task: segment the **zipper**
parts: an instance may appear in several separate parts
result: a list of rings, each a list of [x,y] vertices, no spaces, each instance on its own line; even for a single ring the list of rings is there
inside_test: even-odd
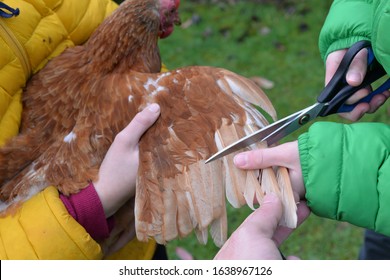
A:
[[[26,78],[29,78],[32,72],[31,64],[30,63],[28,58],[27,53],[23,46],[18,40],[10,29],[6,24],[4,20],[4,16],[3,13],[0,13],[0,35],[8,45],[14,52],[16,56],[20,61],[24,72],[26,76]],[[13,16],[17,16],[19,13],[19,9],[15,9],[15,10],[12,9],[12,15],[9,17]],[[0,8],[4,8],[4,6],[0,5]],[[3,3],[0,2],[0,4],[3,4]],[[7,9],[7,10],[11,9],[11,8]],[[8,17],[6,16],[6,18],[10,18]]]

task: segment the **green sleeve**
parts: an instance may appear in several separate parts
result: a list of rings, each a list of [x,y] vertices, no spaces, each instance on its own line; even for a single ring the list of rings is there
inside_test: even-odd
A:
[[[335,0],[330,9],[319,36],[319,47],[321,56],[325,62],[329,53],[341,49],[348,48],[353,44],[361,40],[370,40],[374,53],[377,59],[384,67],[388,74],[390,71],[390,36],[388,36],[390,28],[390,1],[386,0]]]
[[[335,0],[330,9],[319,36],[319,47],[321,56],[325,62],[328,54],[339,49],[348,48],[354,43],[360,40],[371,40],[371,36],[373,13],[373,7],[372,0]]]
[[[299,136],[299,148],[301,164],[306,191],[306,198],[313,213],[319,216],[335,220],[345,221],[358,226],[374,230],[390,236],[390,126],[382,123],[358,123],[350,125],[326,122],[318,122],[311,126],[308,132]]]

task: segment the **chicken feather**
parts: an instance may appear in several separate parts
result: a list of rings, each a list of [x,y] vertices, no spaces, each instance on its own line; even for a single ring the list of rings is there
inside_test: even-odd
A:
[[[235,168],[232,163],[233,154],[205,165],[205,159],[243,136],[267,125],[267,121],[256,105],[276,120],[276,113],[269,99],[253,81],[225,69],[205,66],[193,66],[160,73],[161,63],[157,43],[158,36],[164,37],[171,32],[171,25],[179,22],[178,15],[162,12],[161,7],[178,6],[179,0],[128,0],[103,23],[83,46],[71,48],[49,62],[46,67],[32,77],[25,90],[23,100],[25,106],[20,133],[0,149],[0,210],[26,199],[49,185],[54,185],[65,195],[76,193],[86,186],[88,182],[96,180],[101,162],[115,137],[131,120],[137,113],[151,103],[158,103],[161,108],[161,115],[154,125],[144,134],[139,143],[140,154],[134,211],[137,239],[145,241],[152,237],[159,243],[163,244],[178,237],[184,237],[194,231],[201,243],[207,243],[209,228],[215,244],[220,246],[227,240],[227,229],[226,198],[235,208],[248,204],[252,209],[255,201],[261,203],[265,192],[275,192],[281,197],[284,205],[284,224],[294,228],[296,224],[296,207],[287,172],[284,168],[246,171]],[[259,143],[246,149],[262,148],[265,144]],[[124,233],[129,231],[127,222],[122,225]],[[121,209],[120,214],[126,216],[126,209]],[[133,207],[133,203],[128,203],[123,207]],[[118,220],[126,220],[121,216]]]

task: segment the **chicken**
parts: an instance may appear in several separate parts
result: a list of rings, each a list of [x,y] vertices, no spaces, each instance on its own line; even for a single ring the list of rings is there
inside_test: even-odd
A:
[[[25,106],[20,134],[0,149],[0,197],[3,209],[29,197],[49,185],[54,185],[65,195],[76,193],[97,179],[99,167],[116,134],[122,130],[138,112],[151,103],[157,102],[161,108],[161,116],[142,138],[139,145],[140,157],[134,210],[137,239],[145,241],[151,237],[162,244],[195,231],[201,244],[207,242],[209,228],[215,244],[221,246],[227,238],[226,198],[235,208],[248,204],[252,209],[255,200],[261,203],[264,193],[275,192],[282,198],[284,206],[284,225],[295,227],[297,220],[295,202],[286,168],[277,167],[261,170],[245,171],[235,168],[232,163],[233,154],[205,165],[205,160],[220,149],[267,124],[267,120],[256,106],[260,107],[275,120],[276,113],[269,99],[253,81],[225,69],[203,66],[190,66],[160,74],[161,62],[157,43],[158,37],[165,38],[173,31],[173,25],[179,23],[178,11],[179,0],[127,0],[103,23],[83,46],[71,48],[49,62],[45,68],[31,78],[25,90],[23,100]],[[258,143],[248,149],[265,147],[263,143]]]

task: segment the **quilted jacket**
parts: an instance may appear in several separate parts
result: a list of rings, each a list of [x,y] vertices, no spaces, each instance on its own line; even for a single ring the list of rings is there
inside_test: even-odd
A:
[[[390,36],[388,36],[390,28],[390,1],[386,0],[335,0],[332,5],[320,34],[319,41],[319,45],[321,56],[325,59],[328,54],[336,50],[350,47],[354,43],[360,40],[367,40],[371,41],[374,53],[377,59],[384,67],[389,74],[390,72]]]
[[[374,230],[380,233],[390,236],[390,125],[382,123],[358,123],[350,125],[323,122],[319,122],[311,126],[308,132],[300,136],[299,143],[302,170],[306,189],[306,199],[313,212],[320,216],[336,220],[346,221],[358,226]],[[367,40],[371,41],[374,52],[378,60],[384,67],[389,75],[390,71],[390,39],[389,35],[390,25],[390,1],[384,0],[334,0],[320,34],[319,43],[320,51],[324,61],[328,54],[336,50],[347,48],[359,40]]]
[[[358,123],[349,125],[329,122],[319,122],[312,125],[307,133],[303,134],[298,138],[302,170],[306,191],[307,202],[313,213],[319,216],[335,220],[345,221],[360,227],[371,229],[383,234],[390,235],[390,126],[382,123]]]

